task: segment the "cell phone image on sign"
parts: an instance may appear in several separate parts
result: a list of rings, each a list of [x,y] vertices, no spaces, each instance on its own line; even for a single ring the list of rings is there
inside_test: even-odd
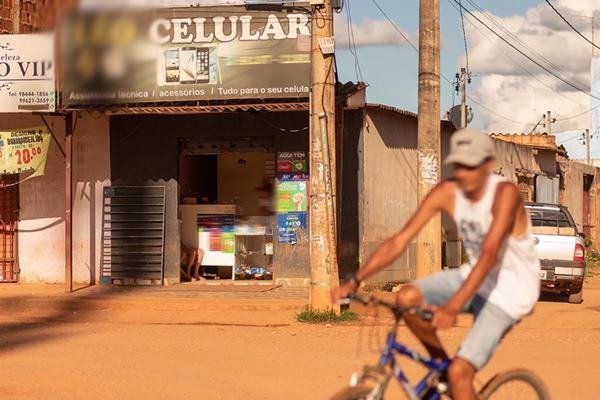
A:
[[[172,49],[164,51],[165,69],[165,81],[168,83],[175,83],[179,82],[179,78],[180,74],[179,70],[180,66],[179,51],[178,49]]]
[[[196,47],[182,47],[179,52],[180,62],[180,66],[179,70],[180,74],[180,83],[196,83]]]
[[[209,69],[210,61],[209,59],[210,49],[206,47],[197,47],[196,62],[196,83],[209,83]]]
[[[210,47],[209,58],[209,83],[214,84],[221,83],[219,63],[217,51],[217,46],[212,46],[214,47]]]

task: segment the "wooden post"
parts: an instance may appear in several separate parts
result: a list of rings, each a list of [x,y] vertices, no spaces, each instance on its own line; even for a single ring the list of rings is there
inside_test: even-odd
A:
[[[73,195],[72,181],[73,175],[72,170],[73,148],[73,113],[68,113],[65,117],[65,190],[65,290],[68,294],[73,291],[72,260],[73,253],[72,238],[73,229],[72,226],[72,205]]]

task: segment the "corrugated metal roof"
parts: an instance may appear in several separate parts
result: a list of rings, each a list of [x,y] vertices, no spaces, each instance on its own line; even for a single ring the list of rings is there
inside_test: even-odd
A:
[[[555,136],[544,133],[534,133],[530,134],[518,133],[513,134],[499,133],[490,133],[490,136],[495,139],[503,141],[517,144],[537,149],[556,151],[560,151],[557,145]]]
[[[391,106],[381,104],[373,103],[367,103],[366,106],[367,109],[377,109],[394,112],[402,115],[417,118],[418,116],[417,114],[409,111],[404,110]]]

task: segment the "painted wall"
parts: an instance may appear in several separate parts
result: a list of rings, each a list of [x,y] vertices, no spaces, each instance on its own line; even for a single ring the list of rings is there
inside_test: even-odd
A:
[[[88,283],[92,284],[99,281],[101,251],[103,187],[110,186],[110,155],[109,132],[109,117],[99,114],[82,113],[77,123],[74,139],[74,151],[73,172],[74,176],[73,231],[73,279],[79,283]]]
[[[568,207],[579,230],[583,232],[583,195],[584,175],[597,176],[597,168],[586,165],[578,162],[569,161],[564,159],[559,162],[560,169],[563,178],[560,190],[560,203]],[[590,191],[590,210],[596,210],[596,193],[598,183],[596,179]],[[597,218],[592,212],[592,225],[598,224]]]
[[[20,274],[19,278],[21,282],[47,282],[51,283],[64,281],[64,212],[65,208],[64,185],[64,159],[60,149],[56,142],[52,141],[49,148],[49,152],[44,176],[29,179],[19,184],[20,211],[17,237]],[[45,125],[41,117],[23,114],[1,114],[0,119],[0,129],[4,130],[36,127]],[[51,128],[55,133],[60,144],[64,149],[64,128],[63,117],[46,117]]]
[[[64,132],[65,126],[63,117],[45,117],[57,140],[51,142],[44,176],[34,178],[21,182],[19,187],[20,207],[18,234],[18,257],[21,282],[64,283],[65,249],[65,227],[64,223],[65,207],[65,189]],[[78,121],[74,139],[74,160],[73,164],[74,182],[73,227],[74,237],[73,243],[74,257],[73,261],[74,281],[81,283],[92,283],[98,272],[100,248],[101,193],[109,174],[108,151],[108,125],[105,118],[83,113]],[[0,129],[14,129],[44,126],[43,120],[38,116],[19,114],[1,114],[0,119]]]

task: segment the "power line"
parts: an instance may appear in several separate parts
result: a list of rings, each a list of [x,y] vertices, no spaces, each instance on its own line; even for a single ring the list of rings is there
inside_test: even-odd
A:
[[[381,7],[377,2],[376,0],[371,0],[372,2],[379,10],[395,29],[410,46],[418,53],[420,53],[418,49],[408,38],[402,31],[388,15]]]
[[[509,37],[525,49],[530,52],[545,63],[551,68],[556,70],[559,74],[567,79],[571,79],[577,84],[585,87],[587,85],[581,82],[576,79],[572,79],[569,74],[564,71],[557,65],[536,50],[525,43],[509,30],[501,23],[496,20],[493,15],[488,12],[484,10],[473,1],[475,0],[467,0],[473,7],[484,15],[488,20],[502,31]]]
[[[508,117],[499,114],[486,106],[482,104],[474,98],[466,93],[466,97],[474,103],[478,105],[480,107],[501,118],[506,120],[507,121],[515,123],[521,125],[528,125],[528,123],[517,121],[514,120]],[[452,86],[454,90],[455,84],[455,83],[449,80],[444,74],[440,74],[445,81],[451,85],[453,85]]]
[[[483,25],[495,35],[523,56],[532,62],[564,83],[577,90],[587,95],[596,99],[600,100],[600,97],[597,97],[593,94],[582,89],[571,82],[565,79],[530,57],[521,50],[507,40],[501,35],[495,31],[488,25],[469,10],[462,5],[458,0],[452,0],[456,3],[473,18]]]
[[[474,0],[467,0],[469,4],[474,7],[477,11],[481,12],[488,20],[502,31],[517,43],[538,57],[550,66],[558,71],[562,74],[566,76],[567,74],[558,66],[548,59],[543,55],[532,48],[524,42],[517,36],[509,30],[502,24],[496,20],[496,18],[488,12],[475,3]]]
[[[403,38],[412,49],[419,55],[419,50],[401,30],[396,24],[375,0],[371,0],[381,13],[395,29]],[[466,97],[482,108],[499,117],[507,121],[521,125],[527,125],[527,123],[516,121],[510,118],[497,113],[486,106],[482,104],[467,94]],[[440,73],[441,77],[449,84],[451,85],[453,92],[455,84],[450,80],[442,73]]]
[[[556,90],[552,87],[544,82],[535,75],[502,49],[501,47],[497,46],[498,49],[517,66],[541,84],[557,94],[574,103],[584,107],[584,105],[574,100],[562,93]],[[558,118],[557,121],[563,121],[575,118],[593,111],[600,108],[600,104],[583,112],[577,113],[577,114],[562,118]],[[469,19],[466,20],[476,29],[483,34],[489,41],[493,43],[489,37],[490,36],[485,35],[483,31]],[[489,19],[493,20],[493,18],[486,12],[481,9],[470,1],[469,1],[473,6],[485,14]],[[519,42],[526,47],[529,48],[526,44],[522,42],[508,30],[507,32]],[[454,7],[458,11],[463,11],[453,3],[452,0],[448,0],[449,4]],[[545,59],[542,55],[532,50],[537,54],[538,54]],[[503,27],[503,26],[496,23],[497,26]],[[590,17],[585,16],[586,18]]]
[[[582,107],[586,107],[586,106],[560,92],[556,90],[551,86],[547,84],[533,73],[526,68],[501,47],[494,42],[482,29],[468,18],[467,17],[467,22],[474,28],[482,34],[488,41],[496,46],[499,51],[503,54],[516,66],[532,77],[535,80],[539,82],[539,83],[553,92],[578,105]],[[448,3],[460,13],[462,14],[462,9],[456,6],[452,0],[448,0]]]
[[[600,49],[600,48],[591,41],[578,30],[560,13],[549,0],[545,0],[546,2],[554,11],[569,27],[590,44],[595,47],[595,48]]]
[[[536,129],[540,124],[544,118],[543,116],[534,126],[530,132],[529,131],[530,136]]]
[[[599,108],[600,108],[600,104],[590,109],[580,113],[567,117],[557,119],[557,121],[562,121],[572,119],[580,116],[591,112]]]
[[[353,22],[351,12],[351,7],[350,0],[347,0],[346,15],[347,13],[348,44],[350,52],[353,55],[355,63],[355,71],[357,80],[361,81],[365,80],[363,78],[362,71],[359,60],[358,53],[356,46],[353,26]]]
[[[521,121],[516,121],[512,119],[497,113],[486,106],[485,106],[476,100],[472,97],[467,95],[467,98],[476,104],[480,107],[497,116],[510,122],[521,125],[528,125],[528,123],[520,122]]]

